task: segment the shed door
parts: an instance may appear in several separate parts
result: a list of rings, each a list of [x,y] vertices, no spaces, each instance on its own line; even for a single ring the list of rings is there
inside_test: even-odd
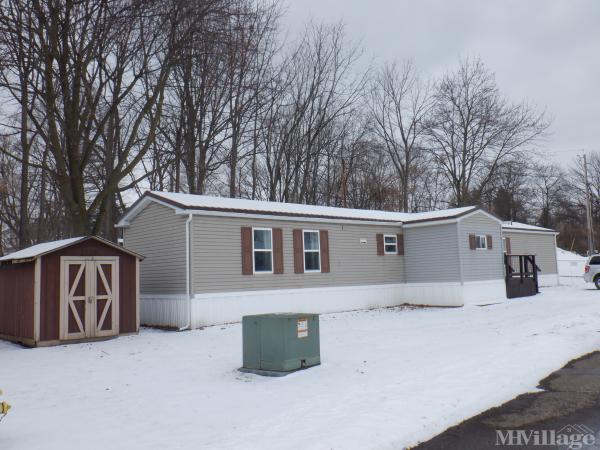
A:
[[[91,316],[94,336],[105,336],[118,334],[117,316],[118,286],[116,282],[118,271],[118,259],[111,261],[91,261],[91,267],[94,273],[92,282],[93,302],[92,312]]]
[[[61,339],[76,339],[86,337],[86,332],[88,328],[87,312],[88,286],[88,277],[85,260],[63,261],[62,267],[61,298]]]
[[[114,335],[118,334],[118,257],[103,257],[83,258],[63,257],[61,274],[61,339],[76,339]]]

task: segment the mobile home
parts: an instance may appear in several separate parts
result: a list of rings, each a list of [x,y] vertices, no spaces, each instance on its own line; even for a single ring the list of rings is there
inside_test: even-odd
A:
[[[146,257],[141,264],[141,320],[143,324],[183,328],[239,321],[243,315],[270,312],[329,312],[404,304],[458,307],[466,304],[499,302],[506,299],[503,258],[502,221],[477,206],[422,213],[405,213],[338,208],[161,192],[146,192],[126,213],[117,225],[122,230],[125,247]]]

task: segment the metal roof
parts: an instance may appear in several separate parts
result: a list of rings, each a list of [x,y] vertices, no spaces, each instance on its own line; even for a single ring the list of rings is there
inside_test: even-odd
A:
[[[91,239],[93,239],[139,258],[143,258],[142,256],[105,239],[95,236],[86,236],[80,237],[70,238],[42,243],[31,246],[4,256],[0,257],[0,262],[19,260],[26,260],[33,259],[38,257],[81,242]]]
[[[127,211],[116,226],[126,226],[128,221],[136,215],[144,206],[145,202],[153,200],[183,211],[205,211],[229,213],[253,214],[320,219],[345,220],[384,222],[392,224],[406,224],[444,220],[455,219],[478,210],[485,211],[475,206],[471,206],[426,212],[408,213],[389,211],[357,209],[278,202],[219,197],[190,194],[153,191],[146,191]]]

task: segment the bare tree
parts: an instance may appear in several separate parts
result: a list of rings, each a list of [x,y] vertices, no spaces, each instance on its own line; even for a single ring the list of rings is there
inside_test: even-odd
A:
[[[255,117],[265,100],[259,93],[265,89],[270,66],[277,50],[275,40],[277,29],[276,25],[281,13],[279,6],[275,3],[250,3],[246,0],[238,0],[231,16],[228,34],[230,41],[229,46],[227,80],[229,87],[229,153],[228,157],[229,181],[229,197],[239,196],[237,181],[238,173],[238,164],[253,153],[251,128],[255,123]]]
[[[442,167],[452,190],[454,204],[458,206],[479,202],[483,192],[501,164],[517,152],[527,151],[538,141],[549,125],[543,113],[539,113],[526,103],[513,104],[506,100],[499,92],[493,75],[479,59],[471,60],[462,60],[458,70],[443,77],[439,83],[434,98],[434,106],[429,131],[431,150],[437,164]]]
[[[541,162],[533,165],[533,172],[531,177],[535,195],[534,196],[537,204],[536,208],[538,211],[538,224],[543,227],[552,228],[556,227],[556,220],[557,210],[560,204],[560,200],[567,188],[565,180],[565,173],[559,165],[552,163]]]
[[[359,69],[360,48],[347,39],[342,25],[308,24],[298,40],[286,45],[277,33],[281,8],[276,0],[5,0],[0,2],[0,97],[7,100],[0,114],[0,253],[45,240],[90,232],[115,238],[113,225],[133,194],[153,189],[358,208],[415,211],[476,203],[485,205],[504,218],[560,228],[559,243],[577,249],[585,243],[578,238],[585,223],[579,164],[569,172],[540,161],[534,151],[549,124],[544,115],[526,103],[511,103],[500,94],[493,75],[480,60],[468,60],[433,84],[423,82],[411,63],[384,65],[374,73]],[[600,157],[589,155],[594,218],[600,223]]]
[[[316,203],[318,194],[315,187],[320,177],[320,168],[325,148],[337,139],[332,131],[344,129],[335,125],[336,121],[348,118],[361,94],[366,79],[364,74],[356,74],[354,67],[360,53],[358,47],[350,45],[345,40],[344,28],[340,25],[332,26],[309,24],[302,39],[274,70],[272,81],[265,92],[269,94],[269,101],[261,116],[258,126],[261,131],[260,139],[263,144],[265,172],[267,177],[265,189],[269,199],[306,203]]]
[[[395,169],[399,182],[399,194],[398,209],[405,212],[410,210],[411,181],[417,172],[418,165],[424,163],[425,155],[424,141],[426,133],[426,117],[429,112],[431,104],[431,99],[428,85],[421,81],[411,62],[406,62],[400,67],[395,63],[383,66],[377,74],[371,85],[369,103],[374,133],[384,146]]]
[[[527,158],[523,155],[517,154],[503,162],[498,168],[481,196],[481,203],[485,205],[497,215],[505,220],[516,221],[527,221],[528,217],[528,213],[532,206],[531,200],[534,196],[533,189],[531,183],[531,170]]]
[[[226,80],[228,45],[227,37],[228,17],[223,11],[218,11],[205,17],[190,36],[187,45],[181,49],[178,59],[171,77],[171,81],[174,89],[169,93],[171,105],[170,111],[172,128],[179,139],[171,137],[168,142],[172,143],[174,153],[179,155],[177,161],[181,161],[185,170],[187,189],[190,193],[205,193],[207,179],[224,164],[225,143],[227,139],[228,122],[229,88]]]
[[[32,106],[34,102],[32,91],[28,85],[37,85],[37,78],[34,71],[34,49],[26,44],[33,39],[32,23],[34,19],[31,4],[27,2],[20,4],[13,2],[7,2],[0,5],[0,88],[9,94],[10,98],[16,103],[17,111],[14,118],[10,118],[7,124],[9,134],[14,133],[18,135],[20,147],[18,160],[20,164],[20,183],[18,199],[19,210],[17,235],[19,248],[26,247],[30,242],[29,209],[30,173],[30,162],[32,145],[35,138],[30,129],[29,116],[32,112]]]
[[[585,180],[583,163],[583,159],[580,154],[574,159],[574,163],[569,171],[568,195],[567,199],[559,200],[561,204],[557,214],[557,222],[570,225],[569,229],[563,229],[566,235],[558,237],[562,241],[571,235],[575,240],[575,247],[583,254],[587,254],[587,244],[586,237],[587,233]],[[590,203],[593,226],[592,233],[594,237],[600,236],[600,152],[592,152],[587,154]]]
[[[32,71],[23,84],[11,83],[15,98],[30,98],[32,106],[26,109],[30,129],[37,134],[49,151],[49,158],[44,170],[51,173],[61,194],[62,201],[71,218],[72,232],[76,234],[97,233],[111,231],[114,217],[110,212],[117,193],[130,187],[120,183],[132,174],[152,144],[162,113],[165,86],[173,65],[176,52],[195,23],[183,18],[200,17],[214,6],[212,2],[96,0],[86,0],[65,3],[52,0],[33,0],[29,2],[6,0],[1,19],[4,52],[18,52],[20,45],[30,51],[26,58],[16,58],[13,63],[23,65],[14,70],[15,75]],[[15,17],[26,12],[31,19],[25,28]],[[19,154],[10,154],[22,161],[23,149]]]

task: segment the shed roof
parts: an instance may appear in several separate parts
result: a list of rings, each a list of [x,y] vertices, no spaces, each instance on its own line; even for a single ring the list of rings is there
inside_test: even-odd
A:
[[[0,257],[0,262],[18,260],[33,259],[38,257],[81,242],[91,239],[93,239],[140,258],[143,256],[119,246],[108,240],[95,236],[85,236],[81,237],[70,238],[42,243],[31,246],[4,256]]]
[[[155,191],[148,191],[129,208],[117,226],[125,226],[143,207],[145,202],[154,200],[178,209],[186,211],[191,210],[270,215],[280,216],[303,217],[319,219],[349,220],[387,222],[400,224],[452,219],[457,218],[480,209],[474,206],[447,209],[427,212],[409,213],[375,210],[356,209],[256,200],[230,198],[201,195]]]

